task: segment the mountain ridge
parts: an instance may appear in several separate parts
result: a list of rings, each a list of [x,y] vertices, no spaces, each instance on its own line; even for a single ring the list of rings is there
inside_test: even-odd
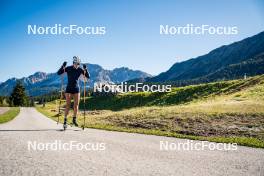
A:
[[[249,59],[251,59],[260,54],[264,52],[264,31],[258,34],[230,44],[221,46],[215,49],[204,55],[181,62],[178,62],[172,65],[167,71],[163,72],[156,76],[149,78],[147,78],[143,81],[148,82],[160,82],[177,81],[197,79],[200,77],[204,77],[210,74],[216,70],[227,67],[232,64],[236,64],[241,63]]]
[[[58,76],[55,72],[53,73],[49,73],[38,71],[33,74],[27,77],[17,78],[13,77],[0,84],[0,96],[6,96],[10,94],[13,88],[18,80],[22,82],[26,89],[27,93],[31,96],[35,96],[44,94],[48,93],[52,91],[59,90],[61,85],[61,78],[63,77]],[[107,70],[100,66],[101,65],[95,64],[85,63],[91,75],[91,79],[88,83],[89,86],[92,86],[95,82],[114,83],[118,83],[132,79],[137,78],[144,77],[148,77],[152,75],[142,71],[129,69],[128,67],[124,67],[116,68],[112,70]],[[65,84],[67,80],[65,75],[63,78]]]

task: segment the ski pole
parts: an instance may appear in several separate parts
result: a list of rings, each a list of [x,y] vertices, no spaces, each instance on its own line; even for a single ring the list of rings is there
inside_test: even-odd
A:
[[[60,93],[61,91],[60,96],[59,107],[58,114],[57,125],[59,122],[59,117],[61,113],[61,104],[63,97],[63,92],[64,78],[65,69],[64,67],[64,71],[62,75],[61,76],[61,89]]]
[[[86,90],[86,79],[84,75],[84,86],[83,99],[84,107],[83,105],[84,111],[84,116],[83,129],[83,131],[85,127],[86,113],[86,108],[85,104]]]
[[[58,114],[57,125],[59,122],[59,117],[61,113],[61,104],[63,97],[63,73],[61,76],[61,87],[60,96],[59,107]]]

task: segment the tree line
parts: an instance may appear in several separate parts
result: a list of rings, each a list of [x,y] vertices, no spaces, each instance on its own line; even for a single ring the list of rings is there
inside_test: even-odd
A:
[[[25,88],[21,82],[19,81],[18,80],[10,96],[0,96],[0,106],[12,106],[10,107],[17,106],[34,106],[34,99],[31,97],[27,96],[26,91],[25,93]]]

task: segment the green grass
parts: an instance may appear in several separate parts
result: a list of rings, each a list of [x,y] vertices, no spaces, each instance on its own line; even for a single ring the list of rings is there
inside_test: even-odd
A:
[[[129,93],[120,95],[113,97],[88,97],[87,102],[89,111],[87,115],[85,126],[91,128],[138,133],[185,138],[197,140],[206,140],[216,142],[232,142],[247,146],[264,148],[264,75],[260,75],[244,80],[225,81],[198,85],[175,88],[170,93]],[[57,108],[55,101],[46,104],[46,108],[40,107],[36,108],[45,115],[55,120],[58,118],[56,110]],[[80,124],[83,125],[83,115],[81,112],[78,119]],[[59,118],[61,122],[63,119],[62,114]]]
[[[223,81],[211,83],[196,85],[187,86],[183,87],[173,88],[171,92],[160,93],[160,92],[153,93],[147,92],[142,92],[132,93],[120,94],[116,96],[108,97],[91,97],[87,98],[88,105],[86,105],[88,109],[93,110],[106,110],[119,111],[125,109],[137,107],[148,106],[162,106],[175,105],[192,102],[192,101],[205,99],[209,97],[223,95],[229,95],[247,88],[251,87],[255,85],[260,84],[263,90],[264,79],[264,75],[260,75],[262,76],[257,76],[244,80]],[[81,100],[80,105],[80,109],[83,109],[83,103]],[[261,92],[261,89],[258,91]]]
[[[109,123],[105,123],[101,121],[97,121],[93,116],[87,115],[86,119],[86,123],[85,127],[88,128],[100,129],[104,130],[115,131],[133,133],[162,136],[181,138],[195,140],[209,141],[213,142],[228,143],[236,143],[240,145],[259,148],[264,148],[264,140],[259,139],[254,137],[236,136],[201,136],[195,135],[181,134],[174,131],[172,131],[161,129],[154,129],[156,128],[149,129],[139,128],[120,126],[113,124]],[[57,117],[55,113],[52,113],[45,108],[41,107],[37,107],[36,109],[40,112],[54,120],[57,121]],[[82,116],[78,119],[78,122],[82,127],[83,123],[83,116]],[[63,116],[61,115],[59,117],[61,123],[63,120]]]
[[[0,123],[4,123],[9,121],[13,119],[19,114],[20,110],[20,108],[18,107],[11,107],[8,111],[0,115]]]

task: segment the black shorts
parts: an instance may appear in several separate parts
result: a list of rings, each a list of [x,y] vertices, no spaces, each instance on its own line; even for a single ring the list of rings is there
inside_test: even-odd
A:
[[[66,93],[71,93],[72,94],[79,93],[80,92],[80,88],[78,87],[68,87],[67,85],[66,89]]]

